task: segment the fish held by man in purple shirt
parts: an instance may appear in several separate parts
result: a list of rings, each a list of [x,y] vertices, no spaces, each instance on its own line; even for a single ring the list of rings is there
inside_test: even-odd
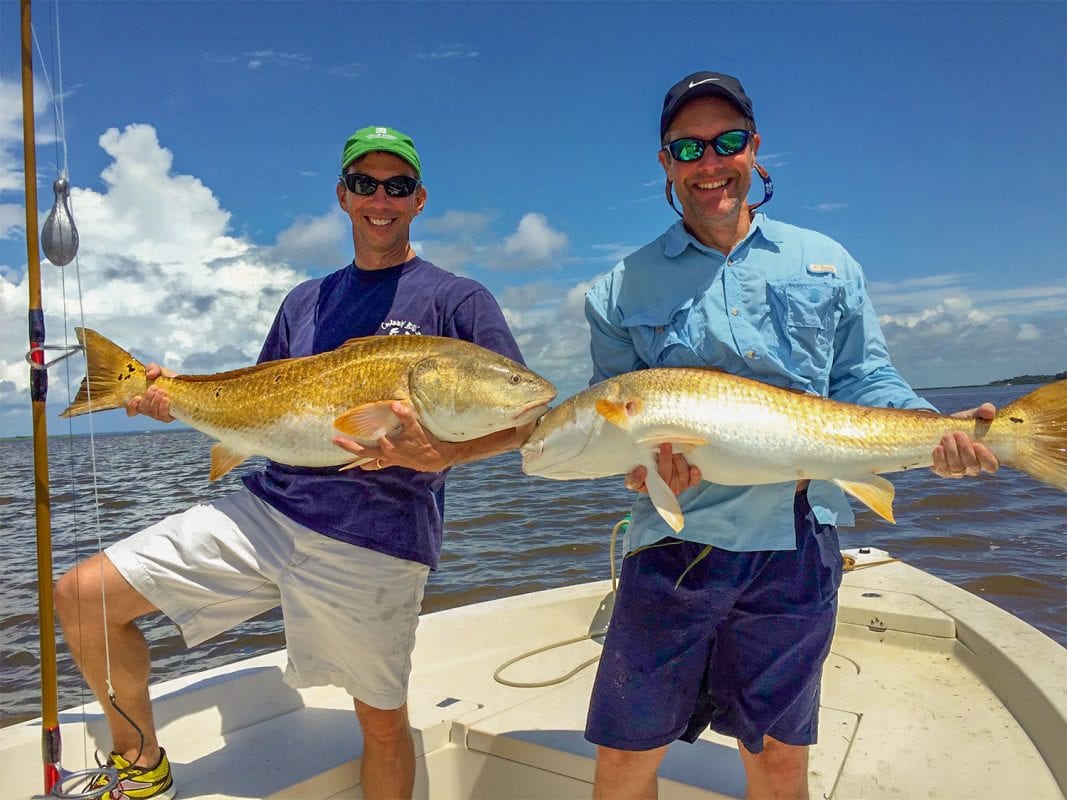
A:
[[[364,462],[331,442],[339,432],[363,444],[372,444],[397,428],[399,421],[390,408],[395,400],[412,406],[421,425],[440,441],[466,441],[533,422],[544,413],[557,392],[551,383],[513,360],[468,341],[440,336],[374,336],[349,340],[332,351],[309,356],[277,360],[219,374],[160,376],[153,383],[168,394],[171,416],[218,440],[211,450],[211,481],[220,477],[251,456],[264,456],[278,463],[304,467],[355,466]],[[78,328],[76,333],[86,352],[87,374],[73,403],[60,415],[65,417],[122,407],[148,387],[144,365],[125,350],[92,329]]]

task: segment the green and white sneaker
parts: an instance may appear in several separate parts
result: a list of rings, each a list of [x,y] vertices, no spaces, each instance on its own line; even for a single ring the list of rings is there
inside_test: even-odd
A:
[[[108,797],[112,800],[143,800],[149,798],[156,800],[172,800],[176,794],[169,761],[164,750],[161,748],[160,761],[152,768],[131,765],[127,759],[118,753],[112,752],[107,759],[106,766],[115,768],[118,773],[118,785],[112,789]],[[107,776],[101,775],[93,784],[92,788],[101,788],[107,785],[109,781]]]

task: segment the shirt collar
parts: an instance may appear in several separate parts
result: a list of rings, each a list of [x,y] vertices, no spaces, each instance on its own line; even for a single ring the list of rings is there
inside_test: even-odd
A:
[[[706,254],[714,254],[724,258],[721,252],[702,243],[689,233],[684,224],[683,220],[678,220],[664,234],[664,255],[671,258],[679,256],[690,246]],[[742,241],[738,243],[737,248],[749,240],[754,241],[758,238],[775,245],[780,244],[782,240],[777,229],[777,224],[761,212],[757,212],[754,216],[748,232]]]

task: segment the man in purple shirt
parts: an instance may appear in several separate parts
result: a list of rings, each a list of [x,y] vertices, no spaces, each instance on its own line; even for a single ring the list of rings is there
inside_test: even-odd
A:
[[[244,477],[245,488],[225,498],[175,515],[123,540],[72,569],[57,584],[56,603],[66,639],[83,674],[105,710],[113,742],[108,764],[119,771],[118,797],[171,798],[175,792],[166,754],[157,741],[148,694],[149,652],[135,619],[159,610],[177,625],[189,647],[270,608],[283,606],[288,656],[285,680],[294,687],[337,685],[351,693],[363,735],[362,786],[365,797],[410,797],[414,778],[414,749],[405,705],[417,617],[428,572],[437,566],[441,548],[445,475],[451,465],[514,449],[525,439],[529,428],[508,430],[469,442],[443,443],[425,433],[409,407],[393,404],[404,428],[370,448],[337,436],[336,445],[371,460],[358,470],[295,467],[270,462],[264,470]],[[417,257],[409,241],[410,224],[427,202],[419,157],[410,137],[387,127],[364,127],[345,143],[336,196],[351,222],[355,259],[340,271],[298,285],[284,300],[262,349],[259,362],[331,351],[349,338],[376,335],[436,335],[466,339],[521,362],[520,352],[495,300],[481,284],[451,274]],[[126,410],[171,422],[166,394],[152,386]],[[116,706],[108,701],[105,628]],[[107,603],[103,619],[101,584]]]

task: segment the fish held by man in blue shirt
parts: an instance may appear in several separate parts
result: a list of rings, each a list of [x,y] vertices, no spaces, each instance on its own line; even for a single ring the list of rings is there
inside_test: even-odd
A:
[[[894,486],[879,474],[931,466],[933,449],[946,434],[961,430],[990,449],[1000,462],[1067,492],[1067,380],[1045,385],[999,410],[993,420],[952,418],[924,410],[865,407],[777,387],[710,369],[671,367],[631,371],[591,386],[547,412],[521,449],[524,473],[559,480],[588,479],[628,473],[638,465],[646,466],[649,498],[663,519],[677,532],[685,525],[679,501],[660,476],[654,459],[660,444],[669,443],[702,473],[704,480],[724,485],[753,485],[816,479],[830,481],[892,523]]]
[[[338,432],[368,446],[397,428],[400,422],[390,408],[398,400],[412,406],[421,425],[440,441],[467,441],[535,421],[557,394],[553,384],[511,359],[467,341],[450,337],[401,335],[353,338],[334,350],[310,356],[273,361],[219,374],[161,376],[153,382],[169,396],[171,416],[218,440],[211,453],[211,481],[221,477],[250,456],[264,456],[279,463],[305,467],[355,466],[365,461],[331,443]],[[87,374],[73,403],[60,415],[64,417],[122,407],[148,388],[144,365],[125,350],[90,328],[75,329],[86,353]]]

